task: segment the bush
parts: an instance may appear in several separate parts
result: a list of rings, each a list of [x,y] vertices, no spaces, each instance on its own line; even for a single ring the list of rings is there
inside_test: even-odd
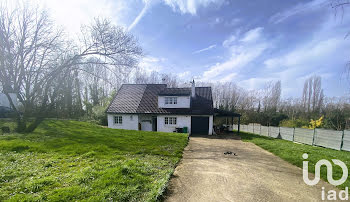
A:
[[[99,124],[105,126],[109,125],[108,124],[107,116],[105,112],[106,108],[101,106],[94,106],[92,109],[92,118]]]
[[[306,126],[310,123],[307,120],[299,119],[292,120],[290,119],[288,120],[283,120],[280,124],[281,127],[300,128],[304,126]]]

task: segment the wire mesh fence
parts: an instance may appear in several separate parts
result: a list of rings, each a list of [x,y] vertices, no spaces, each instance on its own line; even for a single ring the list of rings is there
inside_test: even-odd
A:
[[[240,131],[247,132],[269,137],[287,140],[310,145],[323,147],[337,150],[341,150],[350,151],[350,130],[340,131],[321,129],[316,129],[294,128],[280,127],[266,126],[262,126],[259,124],[250,124],[248,125],[240,125]],[[238,125],[233,125],[233,130],[238,130]]]

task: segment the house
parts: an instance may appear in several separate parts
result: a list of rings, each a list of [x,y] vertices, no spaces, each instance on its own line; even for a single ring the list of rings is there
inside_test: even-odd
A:
[[[174,132],[178,128],[187,128],[188,133],[199,134],[207,134],[211,135],[213,132],[213,118],[215,111],[213,107],[212,92],[211,87],[195,87],[195,83],[193,80],[191,88],[168,88],[166,84],[126,84],[122,85],[107,110],[108,128],[151,131]]]
[[[12,111],[13,113],[13,108],[10,103],[7,96],[3,93],[0,93],[0,118],[8,118],[10,115]],[[14,93],[9,93],[9,97],[10,96],[12,101],[16,108],[18,107],[17,95]]]
[[[12,109],[12,106],[11,106],[9,101],[7,97],[4,93],[0,93],[0,107]],[[13,103],[16,107],[18,106],[17,97],[18,96],[14,93],[9,93],[9,97],[10,96]]]

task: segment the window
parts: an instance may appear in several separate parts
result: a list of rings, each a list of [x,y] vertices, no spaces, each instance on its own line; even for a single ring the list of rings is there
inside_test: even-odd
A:
[[[114,123],[117,124],[122,124],[122,116],[114,116]]]
[[[177,97],[165,97],[165,104],[177,104]]]
[[[164,122],[165,120],[165,125],[176,125],[177,123],[177,117],[165,117]]]

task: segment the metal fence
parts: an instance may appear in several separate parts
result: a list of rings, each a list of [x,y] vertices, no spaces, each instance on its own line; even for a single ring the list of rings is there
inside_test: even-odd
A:
[[[315,146],[319,146],[332,149],[350,151],[350,131],[346,130],[344,131],[340,131],[321,129],[315,129],[295,128],[264,126],[259,125],[261,124],[250,124],[248,125],[240,125],[240,131],[252,133],[264,136],[276,138],[306,144]],[[231,127],[235,130],[238,130],[238,125],[234,125]]]

